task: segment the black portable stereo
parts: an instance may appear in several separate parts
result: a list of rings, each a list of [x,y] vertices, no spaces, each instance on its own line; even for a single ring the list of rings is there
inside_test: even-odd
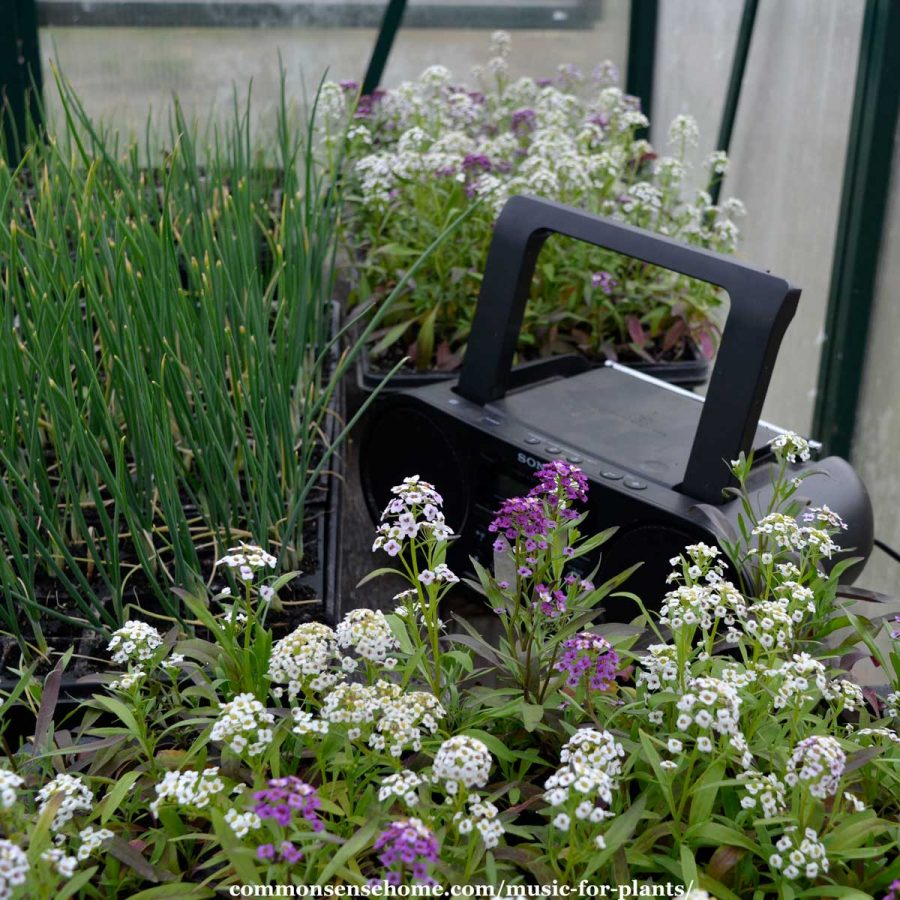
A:
[[[723,532],[737,521],[738,503],[723,492],[734,483],[728,462],[753,449],[756,461],[748,483],[761,505],[771,491],[772,455],[766,444],[782,430],[759,419],[779,346],[796,308],[800,292],[783,279],[712,252],[541,199],[519,196],[510,199],[497,220],[460,378],[393,394],[373,408],[360,439],[361,480],[367,505],[376,522],[390,495],[390,487],[413,473],[433,482],[444,497],[447,522],[458,535],[447,558],[458,574],[470,573],[469,557],[490,564],[494,537],[486,529],[502,499],[527,493],[535,483],[531,472],[550,459],[562,458],[578,465],[589,479],[588,532],[616,525],[619,530],[601,550],[599,579],[612,576],[638,562],[644,563],[624,586],[654,606],[665,592],[671,557],[693,542],[721,543]],[[706,399],[616,364],[595,368],[574,355],[511,367],[538,251],[553,232],[720,286],[730,297],[729,311]],[[856,578],[873,546],[873,514],[866,488],[845,459],[829,457],[797,467],[817,473],[805,478],[798,494],[815,506],[826,504],[849,524],[841,539],[844,554],[862,558],[843,578]],[[637,614],[633,604],[623,599],[605,612],[608,619],[628,620]],[[577,562],[596,566],[598,558]]]

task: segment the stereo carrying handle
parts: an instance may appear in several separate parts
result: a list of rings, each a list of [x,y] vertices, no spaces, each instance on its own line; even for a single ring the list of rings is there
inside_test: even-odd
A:
[[[547,237],[554,232],[719,286],[729,294],[731,305],[680,491],[705,503],[722,504],[723,489],[735,483],[726,463],[751,448],[780,344],[796,309],[800,291],[784,279],[713,252],[685,245],[668,238],[537,197],[514,196],[506,203],[496,223],[467,350],[456,391],[465,398],[481,405],[504,398],[538,254]]]

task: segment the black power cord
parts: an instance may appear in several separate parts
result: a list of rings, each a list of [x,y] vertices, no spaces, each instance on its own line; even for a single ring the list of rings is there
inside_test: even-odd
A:
[[[874,540],[874,545],[895,561],[900,563],[900,552],[895,550],[884,542],[876,538]]]

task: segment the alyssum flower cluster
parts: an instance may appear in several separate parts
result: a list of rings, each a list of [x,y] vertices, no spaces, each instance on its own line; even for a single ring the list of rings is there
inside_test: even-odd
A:
[[[697,896],[893,896],[896,892],[900,742],[894,708],[870,699],[839,670],[844,650],[822,640],[841,621],[828,556],[802,542],[773,543],[773,535],[821,528],[820,548],[843,531],[835,513],[793,506],[792,457],[802,458],[794,440],[773,447],[781,500],[748,523],[742,549],[695,543],[672,559],[673,573],[659,591],[660,612],[643,614],[636,626],[598,621],[610,584],[595,587],[588,557],[603,541],[581,537],[587,482],[576,468],[559,460],[542,468],[531,496],[504,502],[495,517],[497,575],[482,567],[479,576],[501,638],[492,644],[463,619],[456,633],[440,626],[436,602],[457,582],[419,576],[445,571],[450,536],[436,488],[414,477],[397,486],[377,543],[409,586],[397,611],[353,610],[335,625],[303,623],[277,641],[254,619],[267,601],[250,593],[242,629],[227,627],[228,609],[207,617],[209,637],[172,638],[139,619],[130,620],[109,642],[118,664],[145,671],[131,686],[107,683],[89,703],[122,723],[120,728],[87,716],[83,734],[46,755],[14,754],[0,770],[0,890],[10,897],[92,896],[88,883],[136,893],[156,879],[189,891],[200,881],[224,890],[236,883],[442,885],[450,884],[611,883],[625,871],[638,882],[693,884]]]

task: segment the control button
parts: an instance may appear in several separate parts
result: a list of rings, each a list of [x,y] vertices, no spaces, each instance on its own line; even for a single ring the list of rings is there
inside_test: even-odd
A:
[[[552,453],[554,454],[562,452],[562,448],[558,446],[552,444],[548,444],[545,449],[548,453]]]
[[[619,480],[623,478],[623,473],[618,472],[610,470],[605,470],[601,472],[601,476],[606,479],[611,480]]]
[[[571,463],[575,464],[579,464],[583,462],[583,458],[579,456],[574,454],[566,455],[566,459]]]
[[[623,484],[627,487],[633,490],[643,490],[647,488],[647,483],[631,477],[624,478]]]
[[[481,417],[480,421],[487,425],[494,426],[498,426],[502,424],[502,420],[494,416],[486,415]]]
[[[448,403],[455,406],[460,404],[460,400],[457,398],[448,398]]]
[[[534,436],[528,435],[530,436],[526,436],[524,440],[526,444],[533,445],[538,444],[542,441],[540,439]]]

